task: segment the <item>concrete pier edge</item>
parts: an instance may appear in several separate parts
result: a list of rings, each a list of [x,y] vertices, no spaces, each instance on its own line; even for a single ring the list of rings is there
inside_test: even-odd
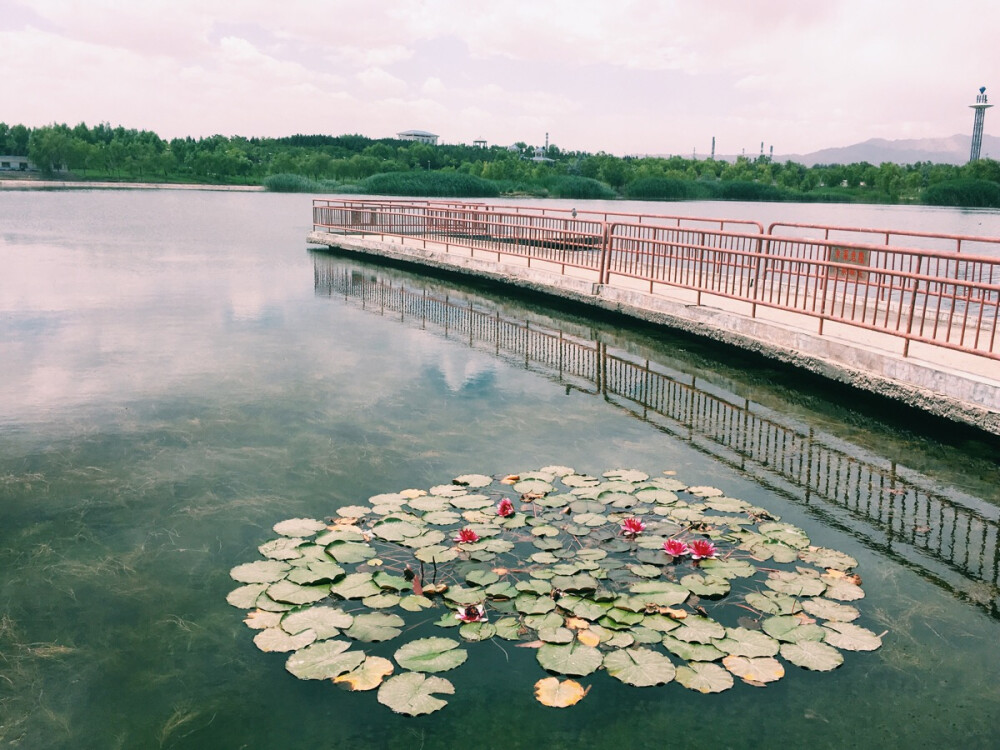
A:
[[[309,244],[477,277],[606,310],[749,350],[840,383],[901,402],[934,415],[975,427],[1000,436],[1000,365],[995,379],[900,355],[839,337],[821,335],[773,321],[763,320],[712,307],[692,305],[648,293],[597,284],[590,281],[540,270],[451,254],[410,244],[382,241],[356,236],[313,231],[306,237]]]

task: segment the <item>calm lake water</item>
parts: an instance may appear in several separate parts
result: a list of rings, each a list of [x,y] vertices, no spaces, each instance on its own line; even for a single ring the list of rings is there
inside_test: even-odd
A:
[[[311,226],[310,197],[251,193],[85,191],[0,194],[0,746],[19,748],[400,748],[803,747],[996,747],[1000,702],[1000,443],[840,389],[740,352],[620,320],[549,306],[545,301],[309,250],[304,239]],[[273,523],[292,517],[324,518],[377,494],[442,484],[461,474],[524,472],[552,463],[595,475],[622,466],[724,489],[803,528],[814,542],[857,557],[866,593],[858,623],[885,636],[878,652],[845,654],[845,663],[831,674],[792,669],[777,683],[704,696],[675,684],[643,689],[626,687],[602,673],[584,679],[592,693],[575,709],[547,709],[535,702],[530,686],[544,675],[531,650],[469,643],[470,662],[447,675],[457,687],[445,710],[419,719],[395,716],[369,693],[352,693],[287,674],[284,655],[259,652],[239,610],[226,603],[232,567],[259,558],[257,546],[274,537]],[[1000,236],[1000,213],[886,207],[614,203],[617,210],[891,227]],[[497,317],[522,333],[504,340],[465,326],[471,312]],[[554,360],[545,344],[554,337],[570,341],[597,369]]]

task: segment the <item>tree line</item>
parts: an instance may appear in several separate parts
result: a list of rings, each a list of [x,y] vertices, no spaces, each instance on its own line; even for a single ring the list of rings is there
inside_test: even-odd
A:
[[[153,132],[102,123],[97,126],[56,124],[36,128],[0,123],[0,154],[27,157],[44,175],[67,172],[80,179],[272,185],[272,189],[303,189],[332,192],[364,192],[366,187],[397,184],[412,192],[423,184],[481,194],[516,194],[673,200],[704,198],[895,203],[930,202],[947,205],[1000,206],[1000,163],[988,158],[960,166],[927,162],[805,166],[791,161],[777,162],[766,156],[731,161],[680,157],[621,157],[601,152],[564,151],[553,145],[540,148],[521,142],[508,146],[439,145],[358,135],[296,135],[278,138],[211,137],[163,139]]]

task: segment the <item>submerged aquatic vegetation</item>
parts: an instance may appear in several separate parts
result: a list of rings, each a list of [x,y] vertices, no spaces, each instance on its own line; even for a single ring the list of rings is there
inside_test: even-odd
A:
[[[440,710],[455,687],[445,678],[425,675],[459,668],[469,656],[462,645],[496,639],[530,644],[540,669],[564,677],[585,677],[602,670],[628,686],[649,687],[671,682],[705,693],[730,689],[734,676],[758,687],[785,677],[785,665],[829,672],[843,662],[842,651],[870,651],[882,645],[878,634],[852,623],[861,613],[847,602],[864,597],[853,557],[811,544],[805,532],[715,487],[688,486],[672,476],[653,478],[639,471],[617,469],[597,478],[554,465],[538,471],[504,476],[464,475],[427,491],[411,489],[369,497],[367,504],[339,508],[330,519],[288,519],[274,525],[279,537],[259,545],[264,559],[236,566],[230,575],[243,585],[228,594],[229,604],[249,611],[246,621],[260,650],[288,653],[286,669],[300,679],[329,679],[355,690],[378,690],[378,700],[400,714],[415,715]],[[582,699],[590,687],[549,678],[535,683],[536,698],[547,706],[568,707]],[[363,645],[404,638],[410,639],[395,651],[394,662],[367,653]],[[425,637],[428,628],[457,628],[458,638]],[[441,612],[432,626],[410,627],[435,611]]]

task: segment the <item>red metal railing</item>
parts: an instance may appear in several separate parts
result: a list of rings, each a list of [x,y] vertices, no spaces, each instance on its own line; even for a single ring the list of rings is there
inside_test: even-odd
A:
[[[761,307],[814,319],[819,335],[829,321],[891,335],[902,341],[902,356],[908,356],[911,342],[921,342],[1000,360],[1000,258],[957,252],[974,241],[1000,244],[998,239],[814,225],[772,224],[766,235],[758,223],[676,216],[653,216],[443,201],[346,199],[314,201],[314,229],[343,234],[358,234],[501,262],[509,262],[585,278],[612,287],[623,286],[653,294],[688,294],[694,304],[704,304],[706,296],[745,304],[745,313],[756,318]],[[830,234],[918,238],[925,244],[936,242],[955,250],[935,250],[832,239]],[[824,238],[786,236],[784,232],[793,227],[824,230]],[[742,227],[744,231],[727,231],[726,226]]]

